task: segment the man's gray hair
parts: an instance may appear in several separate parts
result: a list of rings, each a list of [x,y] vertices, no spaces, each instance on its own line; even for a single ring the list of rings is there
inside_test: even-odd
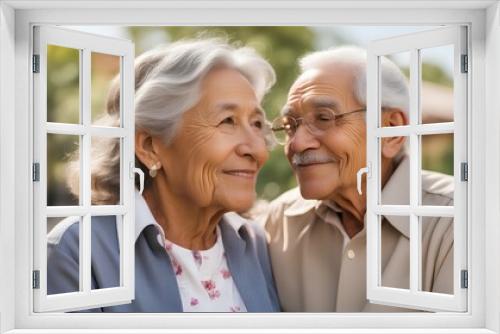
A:
[[[353,92],[354,96],[359,103],[366,106],[367,86],[366,88],[367,55],[366,50],[353,46],[345,46],[311,53],[307,55],[300,60],[300,67],[303,73],[310,69],[318,68],[334,64],[344,64],[351,67],[353,75]],[[406,78],[397,65],[385,57],[381,57],[381,82],[380,86],[382,107],[399,108],[408,116],[409,106],[409,94],[408,83]]]
[[[275,84],[276,77],[272,66],[253,49],[248,47],[237,48],[230,45],[223,39],[212,38],[208,39],[184,40],[145,52],[135,59],[135,129],[141,129],[161,138],[168,144],[175,135],[183,114],[196,105],[201,97],[200,89],[202,81],[211,70],[220,67],[236,69],[247,79],[254,89],[257,98],[260,104],[266,92]],[[93,139],[92,152],[92,202],[102,204],[115,204],[118,200],[119,187],[120,145],[119,139]],[[115,78],[107,96],[105,116],[98,121],[98,125],[119,126],[120,104],[120,78]],[[73,194],[79,194],[79,167],[78,156],[76,152],[68,169],[68,186]],[[136,157],[136,165],[145,171],[148,169]],[[145,187],[152,181],[146,171]],[[268,137],[268,146],[272,142]]]

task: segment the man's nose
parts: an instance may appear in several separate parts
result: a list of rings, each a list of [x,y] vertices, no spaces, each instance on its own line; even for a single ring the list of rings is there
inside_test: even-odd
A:
[[[290,149],[295,152],[301,152],[310,149],[318,148],[320,145],[320,143],[316,137],[307,129],[306,125],[302,123],[297,128],[294,135],[290,138],[289,145],[288,143]]]

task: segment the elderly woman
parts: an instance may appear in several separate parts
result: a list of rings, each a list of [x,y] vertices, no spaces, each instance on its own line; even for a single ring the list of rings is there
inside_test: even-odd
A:
[[[249,48],[234,48],[217,39],[177,42],[165,48],[152,50],[138,57],[135,64],[135,118],[136,124],[135,151],[137,163],[146,173],[145,188],[141,195],[136,189],[135,294],[135,299],[129,304],[99,308],[91,311],[110,312],[265,312],[280,311],[272,275],[263,232],[233,212],[243,212],[251,207],[255,199],[255,186],[257,174],[268,157],[269,131],[260,103],[265,93],[275,81],[274,71],[268,63]],[[55,228],[49,237],[48,280],[48,294],[78,290],[78,224],[65,224]],[[119,253],[115,217],[93,217],[92,222],[92,289],[119,286]],[[119,163],[119,142],[93,147],[93,203],[112,204],[117,203]],[[119,88],[116,82],[109,93],[107,104],[108,122],[118,122]],[[73,189],[78,187],[78,182],[69,182]]]

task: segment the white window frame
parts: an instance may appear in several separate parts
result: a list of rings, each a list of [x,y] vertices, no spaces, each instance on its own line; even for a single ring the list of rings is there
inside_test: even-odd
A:
[[[469,63],[462,64],[462,55],[467,55],[467,26],[449,26],[425,31],[372,41],[368,47],[367,66],[367,162],[369,170],[367,178],[367,211],[366,215],[367,233],[367,300],[382,304],[432,311],[452,311],[463,312],[467,310],[467,289],[461,287],[462,270],[467,270],[467,187],[468,181],[461,178],[461,164],[467,162],[467,77],[469,73],[462,70]],[[441,46],[453,46],[453,121],[444,123],[421,124],[421,50]],[[448,294],[422,291],[421,237],[422,233],[419,218],[424,216],[439,217],[453,217],[453,294]],[[454,196],[453,206],[434,206],[421,204],[421,134],[453,134]],[[409,111],[409,125],[397,127],[381,127],[381,58],[401,52],[410,52]],[[382,286],[381,231],[381,217],[386,215],[407,216],[409,220],[410,239],[409,248],[410,261],[409,290]],[[385,137],[406,136],[408,141],[409,169],[409,203],[405,205],[395,205],[391,203],[382,203],[381,156],[380,140]]]
[[[362,1],[286,1],[276,0],[260,1],[210,2],[187,0],[164,3],[156,1],[75,1],[71,2],[49,1],[23,1],[9,0],[0,3],[0,177],[0,296],[0,333],[46,333],[50,332],[109,333],[126,328],[128,333],[152,332],[154,328],[167,332],[213,333],[232,332],[259,333],[279,332],[310,333],[389,333],[500,333],[500,248],[499,205],[500,201],[499,114],[498,88],[500,84],[500,17],[498,3],[494,1]],[[471,261],[469,280],[468,312],[464,314],[448,313],[426,314],[417,313],[399,314],[310,314],[306,313],[270,314],[116,314],[34,314],[32,306],[31,272],[33,201],[31,174],[33,126],[31,115],[32,95],[30,44],[32,27],[36,24],[186,25],[297,25],[368,24],[401,25],[468,24],[471,30],[469,45],[471,64],[468,129],[469,173],[469,204],[468,257]],[[178,328],[192,328],[186,331]]]
[[[34,96],[33,112],[34,130],[33,150],[34,154],[34,163],[38,164],[39,181],[33,183],[34,203],[34,237],[33,268],[38,274],[39,287],[34,290],[34,312],[59,311],[70,311],[128,303],[134,298],[134,251],[135,215],[134,170],[135,166],[134,133],[134,45],[130,41],[49,26],[34,26],[33,54],[39,56],[39,72],[33,74]],[[47,225],[45,220],[50,217],[79,217],[79,292],[47,295]],[[78,52],[79,94],[79,124],[47,122],[47,53],[48,45],[70,48]],[[47,206],[47,150],[47,134],[70,135],[79,135],[80,176],[79,205],[71,206]],[[115,216],[120,227],[120,280],[119,287],[91,290],[91,216]],[[118,127],[106,127],[93,125],[91,117],[92,90],[91,85],[91,58],[93,52],[115,56],[119,59],[121,99],[120,104],[120,123]],[[115,138],[121,141],[120,150],[120,203],[113,205],[91,205],[91,140],[97,137]]]

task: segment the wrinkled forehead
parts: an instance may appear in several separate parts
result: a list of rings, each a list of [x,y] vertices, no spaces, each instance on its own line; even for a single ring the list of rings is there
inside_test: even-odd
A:
[[[341,110],[354,101],[353,85],[354,73],[345,66],[333,66],[325,68],[309,69],[301,74],[290,88],[286,104],[282,113],[287,113],[303,105],[327,105]]]

